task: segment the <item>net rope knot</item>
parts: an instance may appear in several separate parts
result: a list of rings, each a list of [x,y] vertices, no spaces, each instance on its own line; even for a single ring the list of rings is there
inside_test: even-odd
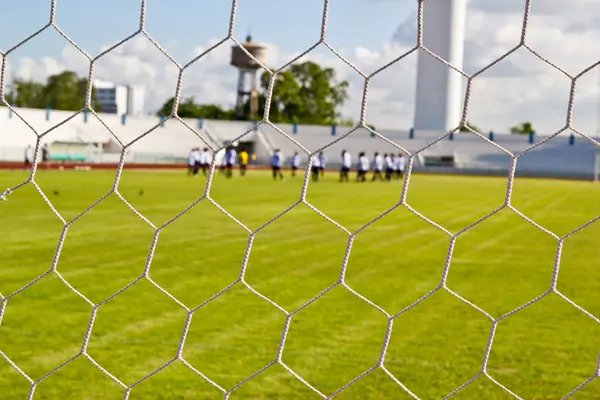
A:
[[[6,188],[1,194],[0,192],[0,201],[6,201],[8,196],[12,193],[12,190],[10,188]]]

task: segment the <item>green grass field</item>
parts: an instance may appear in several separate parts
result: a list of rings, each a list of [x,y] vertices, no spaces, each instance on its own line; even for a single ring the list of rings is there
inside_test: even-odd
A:
[[[600,346],[600,324],[553,293],[498,323],[488,364],[489,374],[524,399],[559,399],[594,374]],[[497,318],[549,290],[552,280],[557,240],[505,209],[457,237],[446,283],[449,288]],[[385,361],[386,368],[421,399],[440,399],[477,374],[482,365],[492,322],[484,315],[442,289],[395,319]],[[401,206],[355,236],[344,279],[350,287],[392,315],[402,310],[440,284],[451,237]],[[386,335],[387,317],[339,285],[292,317],[281,361],[327,396],[376,364]],[[339,279],[349,236],[302,203],[260,231],[254,239],[245,274],[246,283],[291,313]],[[182,352],[184,359],[227,391],[275,359],[285,321],[285,314],[239,283],[194,313]],[[148,276],[187,307],[194,308],[239,278],[249,238],[248,232],[205,199],[160,231]],[[144,279],[99,307],[86,353],[126,385],[131,385],[175,357],[186,321],[186,310]],[[96,305],[143,274],[155,231],[112,194],[68,227],[57,266],[60,275]],[[93,308],[51,273],[8,300],[0,329],[0,349],[35,381],[80,352]],[[0,206],[0,291],[5,297],[51,268],[63,226],[30,183],[10,195]],[[416,175],[411,178],[407,199],[410,206],[454,234],[504,204],[507,179]],[[587,182],[516,179],[511,203],[527,216],[560,237],[600,215],[600,185]],[[266,173],[250,172],[247,177],[228,180],[216,174],[210,196],[250,230],[257,229],[300,198],[302,178],[274,182]],[[308,188],[307,201],[352,233],[400,201],[401,182],[338,184],[333,173]],[[155,226],[165,224],[203,194],[205,182],[178,172],[124,171],[120,184],[120,193]],[[600,220],[565,240],[557,289],[595,316],[600,317]],[[111,189],[114,177],[112,172],[38,172],[36,180],[64,220],[69,222]],[[81,355],[39,383],[33,399],[122,399],[124,390]],[[132,389],[129,399],[216,399],[224,396],[178,360]],[[320,398],[276,363],[232,392],[230,399],[315,399]],[[338,394],[340,399],[405,399],[409,396],[379,368]],[[26,399],[31,385],[0,357],[0,399]],[[511,396],[482,376],[453,397],[460,399],[507,399]],[[0,172],[0,190],[25,180],[26,172]],[[576,399],[600,399],[600,386],[595,381],[572,397]]]

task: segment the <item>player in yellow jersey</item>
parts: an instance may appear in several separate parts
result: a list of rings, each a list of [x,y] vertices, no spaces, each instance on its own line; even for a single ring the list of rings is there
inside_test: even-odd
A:
[[[248,163],[248,152],[247,154],[246,150],[241,150],[239,154],[240,160],[240,174],[241,176],[245,176]]]

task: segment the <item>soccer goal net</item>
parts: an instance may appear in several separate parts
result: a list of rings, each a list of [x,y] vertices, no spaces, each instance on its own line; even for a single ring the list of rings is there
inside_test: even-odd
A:
[[[358,2],[322,0],[317,11],[320,26],[316,41],[275,67],[266,64],[263,47],[241,39],[235,23],[243,3],[255,8],[260,2],[231,0],[227,35],[181,63],[153,37],[145,16],[153,7],[174,25],[185,16],[166,13],[179,2],[138,2],[139,30],[96,53],[77,44],[77,36],[61,26],[63,15],[81,18],[80,24],[111,30],[111,19],[123,18],[120,7],[96,14],[82,2],[70,2],[72,10],[57,9],[58,0],[47,0],[50,13],[41,27],[1,48],[0,167],[0,226],[0,399],[267,399],[396,399],[401,398],[526,399],[559,398],[598,399],[600,332],[598,293],[600,287],[598,190],[588,183],[519,178],[519,165],[545,172],[560,154],[578,169],[579,147],[562,139],[571,126],[576,81],[595,66],[576,75],[567,73],[527,44],[532,0],[523,0],[521,38],[506,52],[472,75],[462,71],[462,44],[467,0],[413,0],[414,30],[411,45],[391,61],[364,71],[331,43],[327,31],[334,3],[340,18],[355,12]],[[539,63],[568,77],[572,86],[564,128],[549,136],[484,134],[468,124],[473,83],[519,49],[534,55]],[[384,71],[409,59],[418,55],[415,123],[424,129],[380,130],[367,123],[368,99],[378,94],[387,102],[397,88],[369,89]],[[141,92],[97,81],[108,56],[119,69],[110,78],[126,86],[137,61],[157,63],[174,78],[163,107],[149,116],[131,114]],[[220,91],[208,83],[195,99],[186,95],[187,76],[196,65],[221,59],[221,48],[234,49],[232,63],[239,71],[238,101],[230,110],[208,104]],[[49,34],[57,36],[86,66],[83,78],[65,71],[30,82],[38,74],[18,74],[19,59],[29,69],[32,56],[52,70],[58,67],[42,54]],[[360,76],[355,123],[331,122],[339,98],[348,96],[345,83],[328,84],[331,63]],[[299,15],[290,14],[291,2],[274,1],[260,23],[307,15],[316,1],[293,1]],[[63,159],[52,151],[70,152],[61,146],[93,146],[102,156],[95,161]],[[14,19],[10,12],[27,7],[17,1],[3,5],[6,32],[40,14],[39,8]],[[210,2],[189,1],[181,14],[193,15],[194,24],[212,24],[199,17]],[[447,130],[428,129],[428,119],[444,119],[459,112],[459,124]],[[148,87],[167,84],[146,67]],[[577,140],[596,147],[599,141],[578,131]],[[203,70],[201,79],[215,70],[232,69],[229,62]],[[155,53],[134,59],[129,52],[150,48]],[[331,58],[326,62],[312,56],[319,46]],[[600,179],[600,156],[595,155],[594,180]],[[587,155],[584,170],[574,172],[589,179],[590,165]],[[484,0],[490,4],[501,7],[506,0]],[[460,80],[466,82],[466,94],[460,93]],[[114,99],[124,99],[124,112]],[[131,0],[118,6],[131,9]]]

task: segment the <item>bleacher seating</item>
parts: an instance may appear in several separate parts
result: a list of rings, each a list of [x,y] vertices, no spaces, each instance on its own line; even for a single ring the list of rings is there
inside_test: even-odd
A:
[[[88,155],[84,154],[58,154],[52,153],[48,156],[50,161],[63,162],[86,162],[88,159]]]
[[[408,131],[381,130],[377,132],[402,148],[412,153],[422,150],[422,154],[434,156],[440,159],[454,157],[455,168],[472,171],[508,171],[511,164],[511,156],[487,140],[469,132],[455,133],[452,140],[448,137],[430,146],[428,145],[446,133],[440,132],[419,132],[411,139]],[[600,151],[600,147],[582,137],[576,137],[574,144],[570,146],[569,139],[570,133],[565,132],[531,149],[518,158],[517,173],[531,175],[575,176],[588,177],[593,175],[596,152]],[[328,166],[339,165],[341,149],[345,149],[355,155],[364,150],[370,157],[376,151],[382,153],[391,152],[398,153],[400,149],[380,138],[371,136],[370,132],[365,129],[358,129],[348,136],[324,150],[329,159]],[[310,151],[316,150],[348,132],[351,128],[336,129],[336,136],[331,136],[331,127],[317,127],[303,126],[298,128],[298,132],[294,135],[292,126],[276,125],[281,130]],[[532,146],[527,135],[494,134],[494,143],[515,155]],[[261,127],[272,143],[286,155],[299,151],[299,147],[275,129]],[[433,170],[422,163],[423,158],[417,158],[415,165],[416,170]],[[543,140],[544,136],[536,136],[535,143]]]
[[[256,123],[243,121],[184,120],[185,124],[175,119],[161,121],[157,116],[125,117],[109,114],[99,114],[101,121],[91,114],[80,113],[74,116],[72,112],[39,110],[18,108],[16,115],[3,106],[0,110],[0,161],[22,161],[26,146],[35,144],[37,135],[46,134],[40,139],[42,143],[75,143],[77,151],[61,151],[51,155],[53,160],[64,161],[117,162],[122,145],[129,145],[126,161],[144,163],[184,163],[191,147],[205,147],[205,142],[216,148],[238,139],[247,133],[241,140],[253,142],[258,163],[266,164],[273,149],[280,149],[286,158],[298,151],[304,164],[309,160],[303,149],[313,152],[322,149],[328,161],[328,167],[337,168],[340,162],[340,152],[345,149],[355,156],[363,150],[370,157],[375,153],[399,153],[403,149],[411,153],[420,152],[413,166],[418,170],[480,172],[504,173],[510,168],[511,158],[504,150],[516,154],[532,146],[527,135],[494,134],[495,145],[469,132],[456,133],[433,144],[445,132],[415,132],[412,136],[407,129],[378,129],[381,138],[362,128],[301,125],[275,124],[276,128],[267,123],[262,123],[256,128]],[[570,133],[566,132],[528,151],[517,160],[517,174],[583,177],[592,177],[598,145],[578,136],[572,144],[569,139]],[[441,160],[455,166],[428,166],[424,163],[428,158]],[[536,134],[535,143],[543,140],[544,136]],[[89,146],[89,151],[81,151],[82,144]]]

